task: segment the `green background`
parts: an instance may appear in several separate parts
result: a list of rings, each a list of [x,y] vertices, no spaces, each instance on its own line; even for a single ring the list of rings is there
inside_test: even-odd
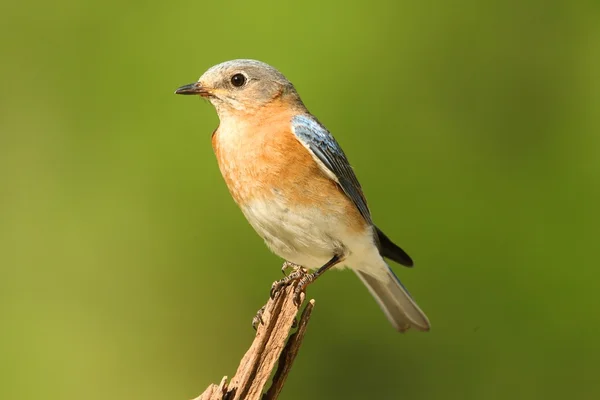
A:
[[[432,321],[431,333],[396,334],[353,272],[330,272],[308,291],[317,303],[305,342],[281,398],[291,399],[600,399],[600,341],[598,241],[600,237],[600,8],[595,1],[367,1],[363,2],[193,1],[35,1],[2,3],[0,12],[0,399],[190,399],[226,374],[231,376],[254,335],[249,321],[266,299],[271,282],[280,277],[280,260],[266,249],[230,198],[211,151],[210,137],[219,120],[207,102],[172,94],[178,86],[195,81],[209,66],[233,58],[257,58],[278,67],[296,86],[310,110],[337,136],[358,173],[377,223],[416,259],[415,269],[394,267]]]

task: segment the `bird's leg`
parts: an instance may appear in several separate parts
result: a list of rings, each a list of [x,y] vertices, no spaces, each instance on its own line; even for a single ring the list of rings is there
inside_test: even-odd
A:
[[[299,265],[288,261],[284,261],[281,270],[284,275],[286,275],[286,270],[290,268],[292,268],[294,272],[295,271],[303,267]]]
[[[307,273],[302,276],[299,280],[297,285],[294,291],[294,304],[299,305],[301,300],[300,298],[301,293],[305,291],[306,287],[322,274],[329,269],[337,264],[341,261],[341,257],[336,254],[325,264],[313,273]]]
[[[295,281],[299,280],[304,276],[308,274],[308,270],[302,266],[292,263],[286,261],[282,267],[282,271],[286,271],[284,270],[292,266],[293,270],[290,274],[279,280],[274,282],[272,285],[270,293],[271,298],[274,298],[278,291],[282,288],[290,284]]]

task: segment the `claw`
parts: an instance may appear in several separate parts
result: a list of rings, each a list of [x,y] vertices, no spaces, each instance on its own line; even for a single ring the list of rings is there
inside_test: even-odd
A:
[[[270,290],[270,298],[273,299],[274,299],[277,294],[283,287],[287,286],[287,282],[284,282],[285,278],[274,282],[273,283]]]
[[[300,268],[296,269],[291,273],[283,278],[279,280],[274,282],[271,287],[270,294],[271,298],[274,298],[281,288],[285,287],[297,280],[301,280],[307,275],[307,271],[302,267],[298,267]]]
[[[257,330],[259,324],[264,324],[264,322],[262,316],[263,316],[266,305],[264,305],[259,309],[254,317],[253,316],[252,322],[252,326],[254,330]]]
[[[299,279],[298,284],[295,288],[294,293],[294,303],[297,307],[301,305],[301,294],[305,291],[307,286],[314,281],[317,276],[314,272],[309,274],[305,274]]]
[[[295,306],[300,307],[301,303],[301,297],[302,291],[297,291],[297,289],[294,293],[293,302]]]

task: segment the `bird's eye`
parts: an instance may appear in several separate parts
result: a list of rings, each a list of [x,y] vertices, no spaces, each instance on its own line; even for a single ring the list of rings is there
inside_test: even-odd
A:
[[[232,85],[236,87],[240,87],[244,85],[246,82],[246,78],[243,74],[239,73],[237,73],[231,77],[231,81]]]

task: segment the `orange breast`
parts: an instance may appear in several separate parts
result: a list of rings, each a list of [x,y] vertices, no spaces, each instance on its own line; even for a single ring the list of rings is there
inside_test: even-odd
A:
[[[322,171],[309,152],[298,140],[291,130],[292,113],[285,108],[276,104],[256,115],[249,116],[235,124],[223,123],[213,136],[213,147],[216,154],[221,172],[235,201],[242,207],[252,201],[268,201],[276,196],[289,204],[290,210],[294,207],[319,207],[326,214],[333,213],[343,215],[350,227],[358,231],[364,229],[366,223],[353,203],[345,194],[336,182],[331,179]]]

